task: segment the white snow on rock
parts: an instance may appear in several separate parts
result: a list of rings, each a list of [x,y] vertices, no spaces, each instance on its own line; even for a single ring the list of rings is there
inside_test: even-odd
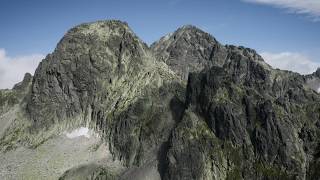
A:
[[[83,136],[87,138],[91,138],[90,137],[89,129],[86,127],[81,127],[77,129],[74,129],[73,131],[65,133],[65,134],[68,138],[73,139],[78,137]]]

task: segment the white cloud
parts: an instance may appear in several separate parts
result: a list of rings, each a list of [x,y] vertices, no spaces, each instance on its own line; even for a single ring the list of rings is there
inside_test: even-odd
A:
[[[285,52],[280,53],[276,53],[262,52],[261,55],[267,63],[274,67],[275,68],[297,72],[301,74],[309,74],[315,72],[318,67],[320,67],[320,63],[315,62],[310,60],[307,56],[304,55],[299,53]]]
[[[318,21],[320,20],[320,0],[243,0],[241,1],[248,2],[262,4],[275,6],[276,7],[283,8],[289,10],[289,12],[291,12],[299,14],[305,14],[311,17],[312,17],[313,20]]]
[[[13,87],[13,85],[19,82],[23,79],[25,73],[28,72],[32,74],[33,74],[40,61],[44,58],[44,56],[40,54],[34,54],[23,56],[10,57],[6,55],[6,51],[4,49],[0,49],[0,89],[11,88]]]

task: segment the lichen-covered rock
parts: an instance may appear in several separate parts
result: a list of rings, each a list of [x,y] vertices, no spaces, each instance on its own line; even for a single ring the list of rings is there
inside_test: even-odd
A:
[[[151,48],[159,60],[164,62],[181,78],[186,81],[190,72],[198,72],[205,68],[209,68],[213,65],[223,65],[227,55],[226,48],[222,45],[215,39],[209,34],[195,27],[196,26],[187,25],[178,29],[178,30],[163,37],[158,41],[152,44]]]

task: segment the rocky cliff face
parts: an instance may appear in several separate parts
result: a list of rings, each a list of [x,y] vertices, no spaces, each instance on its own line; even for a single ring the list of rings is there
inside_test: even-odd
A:
[[[164,62],[180,77],[184,80],[188,80],[188,74],[191,72],[198,72],[213,65],[219,66],[223,65],[227,55],[227,49],[223,46],[215,39],[209,34],[195,27],[190,25],[186,25],[178,29],[178,30],[163,37],[158,41],[152,44],[151,47],[152,50],[159,60]]]
[[[174,130],[174,137],[168,155],[169,162],[168,179],[251,179],[314,179],[318,177],[314,168],[314,161],[318,159],[319,148],[320,100],[319,94],[304,86],[305,81],[303,77],[297,74],[289,74],[267,68],[259,60],[243,54],[237,54],[237,56],[230,56],[223,67],[213,67],[209,70],[190,74],[188,83],[186,101],[187,112],[180,127]],[[194,162],[195,166],[187,166],[190,161]]]
[[[181,113],[184,95],[184,90],[173,72],[167,70],[164,63],[157,62],[148,48],[129,28],[127,24],[117,21],[103,21],[95,23],[80,25],[70,30],[59,43],[55,51],[43,60],[36,71],[31,92],[31,97],[27,105],[27,110],[33,122],[32,130],[42,130],[61,123],[67,126],[88,126],[100,132],[110,144],[110,149],[116,158],[123,160],[126,165],[130,166],[134,164],[138,165],[145,161],[145,156],[154,156],[153,151],[166,141],[177,119]]]
[[[185,26],[155,42],[150,48],[135,35],[126,23],[118,21],[100,21],[79,25],[67,32],[53,53],[48,55],[40,64],[33,77],[26,75],[23,82],[16,85],[13,90],[0,91],[1,105],[0,122],[7,125],[1,129],[0,148],[3,154],[9,154],[21,146],[33,149],[43,149],[48,142],[57,141],[55,137],[65,131],[83,126],[92,129],[107,146],[103,146],[111,155],[113,161],[102,159],[100,163],[76,164],[67,171],[59,175],[63,179],[82,178],[131,179],[319,179],[320,129],[320,95],[316,92],[319,70],[311,75],[303,76],[296,73],[272,69],[254,50],[242,47],[222,45],[210,35],[193,26]],[[110,167],[119,163],[124,167],[114,169]]]

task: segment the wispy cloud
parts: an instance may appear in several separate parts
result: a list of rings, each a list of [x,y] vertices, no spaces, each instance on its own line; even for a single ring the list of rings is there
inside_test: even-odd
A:
[[[245,2],[256,3],[261,4],[270,5],[281,8],[289,10],[289,12],[300,14],[304,14],[312,18],[312,20],[317,21],[319,21],[320,19],[320,0],[241,0]]]
[[[264,52],[260,54],[265,60],[266,62],[275,68],[297,72],[301,74],[309,74],[314,72],[319,66],[320,68],[320,63],[315,62],[311,60],[306,56],[302,54],[298,53],[287,52],[277,53]]]
[[[22,81],[23,77],[26,72],[33,74],[40,61],[44,58],[44,55],[38,54],[34,54],[22,56],[10,57],[6,55],[6,51],[4,49],[0,49],[0,89],[11,88],[13,87],[13,85],[21,81]]]

